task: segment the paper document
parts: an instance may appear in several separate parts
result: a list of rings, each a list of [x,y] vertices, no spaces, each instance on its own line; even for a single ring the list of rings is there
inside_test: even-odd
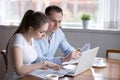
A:
[[[46,79],[46,75],[51,74],[56,74],[60,77],[62,77],[66,74],[70,72],[70,70],[66,69],[60,69],[59,71],[55,71],[52,69],[48,69],[46,70],[37,70],[31,73],[29,74],[31,74],[38,77],[45,79]]]
[[[81,53],[82,52],[86,51],[90,49],[90,43],[86,43],[82,48],[80,48]]]
[[[89,50],[90,48],[90,43],[86,43],[81,49],[80,47],[80,51],[83,53],[85,51]],[[61,63],[64,65],[67,64],[71,64],[78,63],[80,58],[76,59],[72,59],[69,61]]]

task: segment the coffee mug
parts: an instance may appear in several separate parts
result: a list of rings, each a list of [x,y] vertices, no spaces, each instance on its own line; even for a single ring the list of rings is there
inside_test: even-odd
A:
[[[97,58],[96,60],[95,58],[95,63],[99,65],[103,64],[104,63],[103,58]]]
[[[58,80],[59,78],[60,77],[56,74],[49,74],[46,76],[47,80]]]

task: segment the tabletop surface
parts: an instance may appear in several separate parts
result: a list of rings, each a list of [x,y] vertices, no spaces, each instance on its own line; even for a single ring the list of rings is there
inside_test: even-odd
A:
[[[105,63],[106,61],[107,66],[105,67],[98,67],[100,68],[96,67],[93,67],[90,69],[74,77],[69,76],[65,76],[58,79],[61,80],[120,80],[120,60],[110,59],[104,59]],[[43,80],[39,77],[38,77],[31,75],[26,75],[22,77],[18,80]]]

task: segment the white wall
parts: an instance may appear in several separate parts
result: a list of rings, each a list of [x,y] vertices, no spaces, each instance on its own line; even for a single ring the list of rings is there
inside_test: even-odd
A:
[[[66,36],[69,43],[76,48],[82,47],[84,44],[89,42],[90,44],[91,42],[91,48],[98,46],[100,46],[100,49],[97,56],[101,57],[105,57],[105,51],[107,48],[111,48],[120,49],[120,31],[112,31],[104,30],[106,31],[100,30],[92,30],[76,29],[63,29],[64,32]],[[16,29],[16,27],[14,26],[9,28],[6,26],[0,26],[0,50],[5,49],[6,45],[8,41],[8,40],[12,34],[13,34]],[[2,72],[4,71],[3,66],[4,68],[2,57],[1,59],[1,54],[0,57],[0,80],[3,80],[4,73]],[[58,50],[57,55],[60,55],[60,51],[59,52]]]
[[[101,30],[92,30],[76,29],[65,29],[63,30],[67,38],[67,39],[71,45],[75,47],[75,48],[79,48],[82,47],[85,43],[89,43],[91,44],[91,48],[98,46],[100,46],[100,49],[97,56],[101,57],[105,57],[105,55],[106,49],[110,48],[115,49],[120,49],[120,31],[116,31],[104,30],[105,31]]]

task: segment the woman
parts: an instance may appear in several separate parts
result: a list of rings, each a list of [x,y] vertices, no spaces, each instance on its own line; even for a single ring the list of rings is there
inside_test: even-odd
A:
[[[58,65],[47,61],[35,63],[33,64],[30,63],[34,62],[37,58],[38,56],[35,50],[34,46],[33,39],[37,40],[43,37],[44,35],[45,37],[45,34],[48,28],[48,19],[43,13],[39,12],[35,12],[32,10],[28,10],[25,14],[21,22],[21,23],[18,28],[14,34],[10,39],[8,43],[7,47],[6,51],[7,49],[8,59],[8,72],[6,78],[6,80],[14,80],[18,79],[18,77],[26,74],[38,69],[46,69],[46,67],[47,67],[51,68],[55,70],[59,70],[60,68],[60,66]]]

